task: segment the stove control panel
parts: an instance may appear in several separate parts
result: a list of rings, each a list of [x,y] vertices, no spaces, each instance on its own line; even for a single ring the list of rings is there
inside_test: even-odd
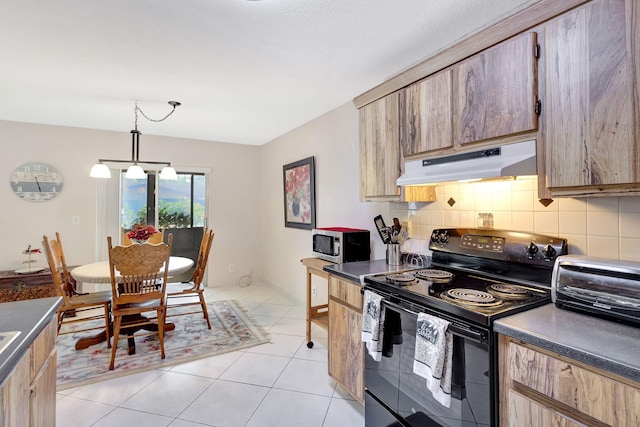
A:
[[[443,229],[434,229],[431,235],[429,249],[436,252],[464,255],[471,255],[478,257],[540,266],[551,267],[558,256],[567,254],[567,240],[558,237],[522,232],[491,229],[457,228],[445,228]]]
[[[483,236],[467,234],[462,236],[461,237],[460,246],[477,250],[502,253],[504,251],[505,243],[505,239],[500,237],[487,236]]]

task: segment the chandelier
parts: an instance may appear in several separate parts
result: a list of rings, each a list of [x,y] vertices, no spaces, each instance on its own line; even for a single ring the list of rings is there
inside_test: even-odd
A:
[[[132,136],[132,143],[131,160],[99,159],[90,172],[90,176],[96,178],[111,178],[111,173],[109,168],[106,163],[119,163],[130,164],[125,175],[127,179],[144,179],[148,176],[140,164],[147,165],[164,165],[159,175],[160,179],[177,180],[177,174],[170,162],[146,161],[139,159],[139,151],[140,137],[141,133],[138,129],[138,112],[149,121],[158,122],[163,121],[169,117],[181,103],[176,101],[167,102],[172,106],[172,110],[162,118],[158,119],[149,118],[140,108],[136,102],[134,111],[135,117],[134,128],[131,132]]]

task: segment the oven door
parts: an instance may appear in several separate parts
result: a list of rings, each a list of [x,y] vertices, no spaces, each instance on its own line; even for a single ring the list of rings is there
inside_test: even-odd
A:
[[[365,367],[365,385],[367,397],[365,408],[366,427],[405,425],[410,426],[490,426],[492,417],[492,405],[490,380],[491,366],[489,347],[490,335],[487,330],[462,324],[457,319],[448,329],[453,333],[454,345],[452,377],[452,393],[451,406],[447,408],[434,399],[431,393],[427,388],[425,379],[413,373],[413,365],[415,349],[417,310],[444,318],[448,317],[426,308],[383,300],[388,320],[384,327],[397,328],[391,350],[387,344],[381,362],[375,362],[370,355],[366,354]],[[389,412],[386,417],[379,415],[385,411]],[[388,324],[390,318],[398,320],[392,320],[393,325]]]

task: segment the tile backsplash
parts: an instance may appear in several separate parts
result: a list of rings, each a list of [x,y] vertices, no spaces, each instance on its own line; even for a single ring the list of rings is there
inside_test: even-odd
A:
[[[404,244],[403,251],[429,254],[428,245],[431,232],[434,228],[447,227],[476,227],[490,224],[487,220],[491,214],[493,228],[532,232],[567,238],[570,253],[613,259],[620,259],[640,262],[640,197],[555,198],[547,206],[537,199],[537,177],[520,177],[514,180],[509,180],[463,183],[447,183],[436,187],[437,201],[426,203],[393,203],[392,214],[409,226],[410,240]]]

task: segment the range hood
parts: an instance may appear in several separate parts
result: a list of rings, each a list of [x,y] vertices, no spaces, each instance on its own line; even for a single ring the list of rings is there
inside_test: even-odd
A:
[[[536,159],[536,141],[532,140],[477,151],[435,158],[410,160],[405,163],[405,172],[397,181],[397,185],[402,186],[434,183],[451,181],[506,177],[510,176],[533,175],[537,174]]]

